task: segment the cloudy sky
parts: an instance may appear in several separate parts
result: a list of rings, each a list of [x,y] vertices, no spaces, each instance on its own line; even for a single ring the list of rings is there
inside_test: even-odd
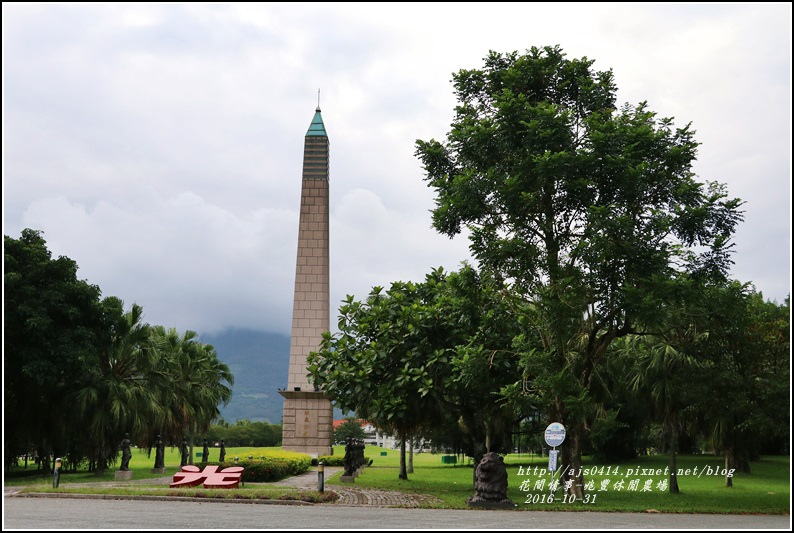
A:
[[[791,4],[546,4],[542,3],[332,4],[19,4],[3,2],[3,232],[16,239],[24,227],[41,230],[54,256],[66,255],[79,264],[78,277],[100,287],[104,295],[142,304],[147,322],[210,334],[235,326],[289,334],[294,281],[303,140],[314,113],[318,93],[331,145],[331,323],[345,294],[364,297],[372,286],[399,280],[421,280],[433,266],[455,269],[469,257],[467,239],[438,236],[429,224],[434,195],[414,154],[415,140],[444,139],[453,115],[452,72],[481,66],[489,50],[522,52],[533,46],[560,45],[569,58],[594,58],[596,70],[614,70],[619,103],[644,101],[661,116],[674,117],[677,127],[691,122],[702,145],[694,169],[700,181],[726,182],[730,195],[745,200],[745,221],[737,231],[733,276],[780,302],[790,293],[791,221]]]

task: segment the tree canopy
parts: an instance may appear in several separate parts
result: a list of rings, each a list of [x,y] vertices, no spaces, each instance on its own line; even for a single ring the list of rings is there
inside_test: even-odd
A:
[[[121,299],[110,297],[102,299],[100,289],[76,278],[77,264],[66,257],[52,258],[40,231],[24,229],[19,240],[4,236],[4,329],[4,456],[9,459],[35,449],[45,459],[53,451],[73,465],[87,457],[92,468],[104,469],[117,458],[119,439],[127,432],[140,445],[149,445],[158,433],[167,441],[176,442],[184,435],[208,430],[211,421],[219,415],[218,406],[230,399],[233,377],[227,366],[218,359],[213,346],[199,342],[195,331],[182,334],[143,322],[143,308],[135,303],[127,312]]]
[[[375,286],[365,301],[358,301],[349,295],[340,310],[339,334],[325,336],[321,349],[309,355],[309,370],[315,383],[345,411],[353,411],[382,428],[395,431],[403,443],[412,436],[434,434],[437,439],[460,448],[473,457],[489,451],[507,451],[510,447],[510,433],[516,421],[516,404],[503,397],[503,389],[513,384],[519,371],[512,343],[521,328],[512,318],[515,306],[520,304],[491,276],[464,265],[459,272],[446,273],[442,268],[434,269],[422,283],[394,282],[387,291]],[[401,464],[404,468],[405,449],[401,446]]]
[[[533,322],[543,343],[540,350],[526,346],[526,358],[541,357],[548,377],[541,385],[552,388],[540,391],[551,418],[567,425],[570,436],[563,446],[563,462],[578,471],[581,464],[581,448],[594,377],[613,340],[653,325],[659,310],[670,297],[670,279],[678,274],[702,281],[724,280],[730,267],[731,235],[741,218],[741,200],[729,198],[723,184],[698,182],[691,167],[698,151],[691,126],[675,127],[671,118],[658,118],[644,102],[616,107],[616,88],[611,71],[596,71],[588,58],[568,60],[560,47],[532,48],[524,54],[490,52],[482,69],[462,70],[452,75],[458,103],[446,142],[417,140],[416,149],[436,198],[432,224],[440,233],[453,237],[465,227],[470,231],[470,249],[482,268],[492,270],[509,282],[515,291],[532,303],[526,317]]]
[[[99,288],[77,278],[77,264],[66,256],[53,259],[40,232],[25,228],[18,240],[4,235],[4,447],[6,452],[25,453],[33,445],[38,446],[79,440],[79,428],[75,427],[77,412],[63,400],[81,378],[92,370],[92,355],[100,350],[105,324]]]
[[[405,463],[405,442],[415,430],[438,415],[437,404],[430,393],[440,380],[448,355],[442,347],[447,345],[445,318],[434,314],[433,300],[439,296],[436,286],[443,281],[443,271],[437,270],[427,276],[424,283],[394,282],[385,293],[381,287],[374,287],[365,301],[358,301],[349,295],[340,309],[338,335],[325,334],[319,350],[308,355],[308,370],[315,384],[333,399],[343,411],[356,413],[379,427],[396,432],[401,440],[401,479],[407,479]]]
[[[351,417],[347,417],[344,422],[334,429],[332,439],[334,444],[343,445],[346,443],[348,438],[357,439],[366,439],[366,434],[360,423],[357,419]]]

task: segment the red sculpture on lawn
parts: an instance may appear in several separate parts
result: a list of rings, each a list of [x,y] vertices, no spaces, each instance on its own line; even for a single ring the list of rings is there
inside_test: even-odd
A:
[[[173,483],[169,484],[171,488],[186,487],[191,487],[203,484],[205,488],[238,488],[243,475],[244,467],[229,467],[218,472],[219,465],[207,465],[202,472],[197,466],[191,465],[184,465],[181,472],[174,473]]]

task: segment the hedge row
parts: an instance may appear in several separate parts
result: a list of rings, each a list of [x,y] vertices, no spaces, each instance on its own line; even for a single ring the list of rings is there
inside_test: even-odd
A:
[[[219,465],[221,469],[235,466],[244,467],[242,482],[274,482],[292,476],[304,473],[308,470],[312,463],[312,458],[308,454],[290,453],[276,454],[257,458],[240,460],[236,462],[232,461],[199,463],[195,465],[202,469],[207,465]]]
[[[344,466],[344,456],[335,455],[331,456],[320,456],[316,458],[313,458],[311,462],[312,466],[318,466],[319,462],[323,462],[324,466]]]
[[[345,466],[344,463],[344,456],[336,455],[332,456],[320,456],[311,460],[311,466],[317,466],[321,460],[325,466],[330,466],[341,467]],[[369,463],[370,459],[365,456],[365,463]]]

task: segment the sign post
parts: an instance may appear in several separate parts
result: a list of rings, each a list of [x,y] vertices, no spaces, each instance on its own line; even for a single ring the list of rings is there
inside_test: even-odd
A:
[[[555,448],[564,442],[566,434],[564,426],[557,422],[552,422],[546,429],[544,435],[545,442],[552,448],[549,452],[549,462],[548,469],[550,473],[550,490],[553,483],[554,474],[558,467],[557,461],[558,455],[558,450]],[[553,490],[550,491],[553,495]]]

